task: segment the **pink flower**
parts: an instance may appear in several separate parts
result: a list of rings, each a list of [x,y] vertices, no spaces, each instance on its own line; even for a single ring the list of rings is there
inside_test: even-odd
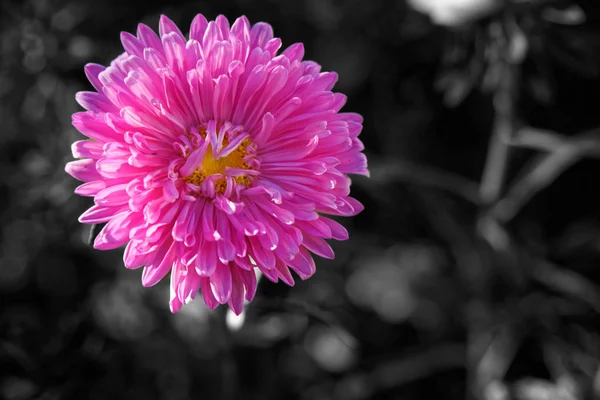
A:
[[[245,17],[238,18],[231,27],[224,15],[209,23],[201,13],[193,19],[188,41],[171,19],[161,16],[158,37],[149,27],[139,24],[137,37],[123,31],[121,38],[125,51],[107,67],[89,63],[84,70],[97,92],[79,92],[75,98],[87,111],[73,114],[73,125],[90,139],[73,143],[73,156],[79,160],[67,163],[66,172],[84,183],[75,190],[78,195],[94,197],[94,205],[80,216],[79,222],[93,224],[108,222],[93,243],[95,248],[105,250],[125,245],[124,263],[127,268],[143,267],[142,284],[151,287],[171,272],[171,311],[176,312],[200,291],[209,308],[226,303],[239,315],[245,300],[251,301],[256,291],[255,267],[271,280],[294,284],[289,267],[305,280],[316,271],[312,253],[331,259],[335,255],[325,239],[347,240],[347,230],[324,214],[350,216],[359,213],[364,207],[349,195],[351,182],[346,174],[369,174],[360,139],[362,116],[351,113],[339,113],[347,97],[331,91],[338,76],[333,72],[320,72],[319,64],[303,60],[303,44],[296,43],[277,55],[281,43],[267,23],[250,24]]]

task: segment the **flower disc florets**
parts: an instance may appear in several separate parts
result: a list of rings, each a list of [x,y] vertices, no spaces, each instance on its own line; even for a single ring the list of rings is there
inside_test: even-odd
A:
[[[88,63],[86,73],[97,92],[78,92],[76,99],[87,111],[73,114],[73,125],[91,140],[76,141],[72,147],[74,157],[65,170],[84,183],[75,190],[80,195],[93,197],[95,204],[80,217],[81,223],[107,223],[93,243],[96,249],[112,249],[126,244],[123,261],[128,268],[144,267],[142,281],[145,286],[155,285],[170,272],[172,312],[193,299],[199,291],[210,308],[227,303],[237,314],[242,311],[244,300],[251,301],[256,289],[255,268],[261,271],[268,279],[294,285],[290,267],[304,280],[316,272],[311,252],[331,259],[334,253],[324,239],[346,240],[347,230],[324,214],[350,216],[362,211],[362,204],[350,197],[350,174],[369,174],[359,138],[363,119],[357,114],[339,112],[346,99],[342,94],[330,92],[338,76],[330,72],[322,72],[316,63],[303,60],[303,46],[297,43],[278,54],[281,43],[267,23],[250,24],[245,17],[238,18],[231,27],[223,15],[209,22],[200,14],[193,20],[188,40],[171,20],[161,16],[158,37],[149,27],[139,24],[137,37],[124,32],[121,37],[125,52],[106,67]]]
[[[237,197],[243,188],[249,187],[252,176],[257,175],[260,164],[255,155],[256,147],[242,126],[233,126],[230,122],[220,123],[211,120],[197,128],[192,128],[191,132],[181,138],[181,143],[174,143],[181,150],[182,158],[173,162],[172,174],[177,174],[185,183],[186,193],[191,195],[198,194],[212,199],[218,194],[223,194],[229,198],[234,192]]]

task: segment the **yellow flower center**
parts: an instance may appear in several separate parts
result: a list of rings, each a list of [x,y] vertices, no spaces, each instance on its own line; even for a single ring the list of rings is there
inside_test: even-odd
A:
[[[223,193],[226,188],[226,181],[224,172],[226,168],[249,169],[248,164],[243,160],[247,153],[246,149],[251,143],[249,139],[245,139],[235,150],[226,156],[215,159],[213,155],[212,146],[208,146],[205,156],[202,162],[191,175],[185,178],[186,182],[199,186],[208,177],[212,175],[219,174],[223,175],[215,183],[217,193]],[[237,176],[233,178],[238,184],[242,184],[247,187],[250,182],[250,176]],[[223,139],[223,147],[228,146],[228,139]]]

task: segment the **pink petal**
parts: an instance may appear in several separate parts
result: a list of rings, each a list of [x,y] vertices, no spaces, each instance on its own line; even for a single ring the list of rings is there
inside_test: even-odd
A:
[[[106,186],[105,181],[101,180],[93,181],[81,185],[76,188],[74,192],[79,195],[89,197],[95,196],[99,191],[103,190]]]
[[[209,277],[210,281],[210,287],[213,294],[216,300],[221,304],[227,303],[231,296],[232,292],[232,276],[229,265],[223,264],[219,264],[212,275]]]
[[[304,56],[304,47],[302,43],[296,43],[286,48],[282,53],[282,55],[286,56],[290,61],[301,61]]]
[[[208,22],[205,17],[201,14],[197,14],[194,18],[191,24],[190,35],[190,39],[195,39],[193,40],[201,41],[203,37],[205,31],[208,24]]]
[[[97,205],[104,206],[121,206],[127,204],[130,198],[127,192],[126,193],[127,184],[122,184],[118,185],[110,186],[105,189],[101,190],[96,196],[94,200]]]
[[[140,41],[148,48],[152,48],[159,51],[162,51],[162,44],[160,40],[154,31],[145,24],[139,24],[137,31],[137,36]]]
[[[87,136],[98,141],[103,142],[118,141],[120,137],[118,133],[113,130],[110,126],[108,126],[104,118],[103,114],[98,114],[90,112],[73,113],[72,120],[72,125],[82,133]]]
[[[71,147],[72,153],[74,158],[89,158],[98,159],[102,156],[103,152],[103,144],[95,141],[87,140],[81,140],[73,143]]]
[[[98,64],[88,63],[84,68],[85,73],[88,79],[92,84],[95,89],[99,92],[102,92],[102,87],[103,87],[102,83],[98,80],[98,75],[107,68],[103,66]]]
[[[75,97],[76,101],[83,107],[87,110],[95,112],[110,112],[117,111],[115,107],[108,99],[104,94],[93,92],[78,92]]]
[[[106,222],[113,218],[117,214],[125,210],[125,207],[106,207],[94,205],[85,212],[79,217],[79,222],[89,224],[94,224]]]
[[[201,281],[201,290],[203,298],[204,301],[208,308],[213,309],[215,309],[219,304],[219,303],[214,296],[211,289],[210,282],[209,278],[202,278]]]
[[[173,21],[164,15],[161,15],[159,23],[159,35],[162,37],[170,33],[174,33],[181,37],[181,39],[185,41],[185,39],[183,35],[179,29]]]
[[[288,285],[293,287],[295,283],[293,278],[286,264],[281,261],[278,260],[278,261],[275,266],[276,271],[277,270],[279,278]]]
[[[102,179],[102,178],[96,169],[96,161],[92,159],[84,159],[82,160],[72,161],[66,164],[65,170],[68,174],[81,181],[88,182]]]
[[[153,263],[145,266],[142,275],[142,284],[146,287],[153,286],[166,276],[172,267],[175,260],[176,250],[176,242],[171,242],[167,248],[167,242],[160,247],[168,249],[163,252],[159,251],[157,254]]]
[[[319,237],[311,236],[313,235],[303,234],[303,244],[307,249],[316,254],[324,258],[333,259],[335,255],[332,249],[328,243],[323,239]]]
[[[129,241],[129,236],[128,221],[129,223],[133,214],[132,212],[123,212],[108,222],[95,239],[94,244],[94,248],[101,250],[115,249],[125,244]]]
[[[257,47],[264,48],[268,41],[273,38],[273,30],[270,24],[262,22],[259,22],[252,27],[250,32],[251,40],[251,47]]]
[[[215,21],[218,27],[220,28],[223,38],[226,39],[229,37],[230,29],[229,21],[227,19],[224,15],[218,15]]]
[[[195,262],[195,271],[201,276],[211,276],[214,272],[216,270],[218,261],[217,256],[216,245],[212,242],[205,242],[205,244],[201,251],[198,255]]]
[[[126,52],[131,55],[135,55],[139,57],[143,57],[144,45],[139,41],[137,37],[127,32],[121,32],[121,41]]]
[[[240,40],[242,44],[246,44],[250,42],[250,25],[247,18],[243,16],[236,19],[230,30],[233,35],[239,40]]]
[[[239,268],[235,270],[242,281],[246,290],[245,297],[247,301],[251,301],[254,297],[256,293],[257,285],[256,276],[253,269],[249,270],[246,270]]]
[[[316,269],[314,261],[308,252],[303,248],[301,248],[299,253],[291,260],[286,263],[297,272],[301,279],[305,280],[311,276],[315,273]]]
[[[228,303],[229,305],[236,315],[240,315],[243,309],[244,303],[244,286],[243,282],[237,273],[232,273],[232,289],[231,296]]]

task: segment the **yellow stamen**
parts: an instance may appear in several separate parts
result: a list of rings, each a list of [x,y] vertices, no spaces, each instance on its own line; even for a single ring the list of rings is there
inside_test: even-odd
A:
[[[224,172],[227,167],[242,169],[249,169],[248,164],[243,160],[247,153],[246,148],[251,142],[246,138],[235,150],[225,157],[215,159],[213,155],[212,146],[209,145],[202,163],[192,174],[185,178],[186,182],[199,186],[210,175],[220,174],[224,177],[218,179],[215,183],[216,191],[223,194],[227,186]],[[233,177],[238,184],[242,184],[248,186],[250,182],[250,176]],[[223,139],[223,147],[228,146],[228,139]]]

